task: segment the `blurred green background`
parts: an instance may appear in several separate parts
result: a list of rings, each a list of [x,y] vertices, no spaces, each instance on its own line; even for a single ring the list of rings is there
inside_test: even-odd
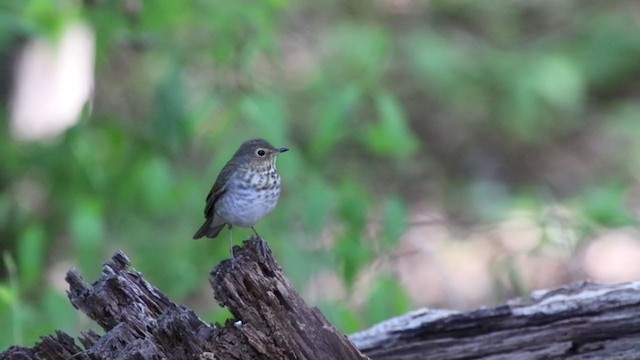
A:
[[[541,288],[586,278],[607,281],[640,280],[640,238],[636,228],[640,196],[640,4],[636,1],[482,1],[352,0],[348,1],[128,0],[4,0],[0,6],[0,85],[2,100],[0,139],[0,350],[12,344],[29,344],[58,328],[74,334],[93,325],[66,301],[64,275],[69,267],[78,267],[89,282],[98,279],[102,263],[120,248],[129,255],[135,268],[174,300],[192,307],[206,321],[223,321],[229,314],[216,306],[206,279],[213,265],[229,255],[225,232],[223,240],[193,241],[190,237],[201,224],[205,196],[219,170],[243,141],[257,136],[292,149],[278,160],[285,190],[275,211],[256,226],[300,292],[346,334],[423,305],[463,309],[492,304]],[[78,124],[45,139],[22,140],[12,129],[12,92],[19,80],[16,69],[24,48],[32,41],[45,41],[56,52],[69,27],[84,22],[95,36],[95,80],[93,100],[79,115]],[[35,96],[30,105],[34,110],[50,97],[68,95],[63,91]],[[250,231],[233,229],[236,244],[250,235]]]

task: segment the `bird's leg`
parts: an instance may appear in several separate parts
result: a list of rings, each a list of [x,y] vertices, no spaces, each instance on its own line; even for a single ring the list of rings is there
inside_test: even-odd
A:
[[[232,233],[231,228],[232,230],[232,226],[231,224],[227,224],[229,235],[229,242],[231,257],[230,261],[231,261],[232,270],[233,269],[242,271],[235,256],[232,240]]]
[[[251,228],[255,234],[256,236],[256,237],[260,238],[260,236],[257,232],[253,226],[251,226]]]
[[[229,242],[231,258],[235,261],[235,257],[233,249],[232,234],[231,232],[232,226],[231,224],[227,224],[229,236]]]

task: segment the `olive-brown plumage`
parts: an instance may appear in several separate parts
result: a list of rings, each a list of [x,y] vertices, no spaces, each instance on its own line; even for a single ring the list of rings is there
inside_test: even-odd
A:
[[[197,239],[202,237],[215,238],[226,224],[228,226],[251,227],[255,233],[254,225],[262,218],[271,212],[277,203],[280,192],[280,178],[276,169],[276,157],[289,149],[285,148],[276,148],[263,139],[254,139],[244,142],[231,159],[222,169],[208,195],[204,212],[206,220],[192,238]]]

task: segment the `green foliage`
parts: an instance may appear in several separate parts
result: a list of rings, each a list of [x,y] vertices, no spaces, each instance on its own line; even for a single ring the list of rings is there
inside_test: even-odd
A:
[[[382,28],[356,23],[346,23],[333,29],[328,36],[327,47],[328,58],[325,63],[332,68],[327,68],[325,73],[336,83],[350,82],[362,88],[376,87],[387,66],[390,47],[390,36]]]
[[[356,86],[348,86],[335,91],[329,91],[323,95],[323,101],[317,103],[315,112],[317,115],[314,122],[313,136],[308,147],[309,154],[316,159],[326,159],[335,146],[348,136],[348,129],[346,129],[349,114],[356,106],[360,98],[361,94]]]
[[[392,11],[383,3],[296,3],[287,0],[247,1],[86,1],[8,0],[0,6],[0,47],[5,55],[16,56],[18,39],[45,38],[54,45],[67,26],[78,20],[87,22],[96,32],[96,92],[92,113],[87,112],[80,123],[56,139],[39,143],[21,143],[12,138],[6,126],[0,129],[0,249],[3,253],[3,268],[0,272],[0,333],[0,350],[11,344],[30,344],[56,327],[77,333],[76,313],[58,289],[40,285],[57,275],[55,264],[79,266],[90,282],[98,276],[101,264],[118,248],[126,252],[143,275],[177,301],[198,304],[212,264],[229,255],[226,234],[213,241],[191,241],[191,235],[201,223],[204,198],[216,175],[241,141],[256,136],[293,149],[278,161],[285,188],[278,208],[257,227],[300,290],[318,273],[329,270],[339,275],[349,300],[356,291],[366,291],[362,305],[345,299],[320,299],[321,310],[343,331],[351,332],[412,308],[407,294],[390,274],[383,274],[366,290],[357,290],[358,279],[379,260],[393,253],[407,228],[413,203],[437,204],[473,223],[500,220],[514,208],[542,209],[547,188],[559,202],[571,204],[587,228],[637,225],[628,207],[629,185],[640,174],[637,100],[632,90],[637,82],[637,60],[640,56],[640,27],[624,4],[574,4],[567,2],[471,2],[431,1],[427,8],[411,2]],[[223,321],[229,314],[210,303],[196,310],[210,320]],[[235,244],[251,232],[234,228]],[[511,261],[501,267],[517,282]],[[10,123],[4,107],[0,119]]]
[[[303,202],[304,206],[304,211],[302,212],[304,227],[309,230],[312,234],[318,235],[328,223],[329,212],[332,210],[332,205],[335,201],[335,197],[330,188],[323,179],[317,177],[313,177],[305,188],[304,198]]]
[[[417,140],[408,128],[406,119],[403,113],[400,104],[392,97],[384,94],[376,97],[376,107],[379,119],[377,123],[368,127],[365,132],[365,141],[369,148],[377,155],[398,158],[406,157],[414,152],[417,148]]]
[[[383,232],[380,237],[382,239],[383,245],[386,251],[393,251],[397,245],[400,238],[406,229],[407,221],[408,216],[406,206],[403,200],[397,197],[390,197],[383,206],[383,216],[382,218]]]
[[[19,274],[21,282],[25,288],[32,288],[36,286],[41,282],[44,271],[43,267],[45,262],[46,244],[44,229],[38,224],[32,224],[24,230],[18,243],[18,262],[19,268],[23,271]]]
[[[31,0],[26,3],[22,19],[31,29],[40,35],[44,35],[53,40],[59,36],[68,22],[74,18],[77,14],[78,9],[69,2],[64,1],[58,2],[43,0]]]
[[[355,332],[363,328],[363,324],[360,318],[360,316],[351,309],[340,303],[322,303],[318,305],[322,312],[330,322],[338,328],[347,333]]]
[[[188,139],[187,124],[186,119],[188,115],[187,104],[187,96],[182,79],[181,74],[176,68],[168,72],[165,78],[159,85],[156,91],[154,104],[155,108],[154,124],[155,138],[162,141],[171,151],[176,152],[181,148]]]
[[[389,277],[382,277],[375,283],[374,287],[369,296],[369,300],[367,304],[365,317],[370,326],[377,323],[398,315],[405,313],[411,309],[411,303],[407,294],[397,280]]]
[[[587,192],[577,199],[577,208],[580,209],[588,223],[608,227],[620,227],[634,225],[638,223],[629,212],[625,201],[628,197],[626,188],[617,184],[612,184],[601,187],[590,188]]]
[[[17,267],[13,258],[7,253],[3,253],[3,264],[8,274],[8,285],[4,285],[0,287],[0,293],[2,300],[0,308],[0,314],[5,315],[0,318],[2,320],[3,329],[10,329],[12,335],[5,338],[10,339],[15,343],[22,343],[24,340],[24,328],[23,309],[21,305],[20,292],[17,276]],[[8,346],[10,343],[2,344]]]
[[[84,273],[90,276],[95,276],[99,274],[99,269],[96,269],[95,264],[99,264],[103,262],[102,258],[103,240],[105,233],[103,218],[103,209],[101,203],[97,199],[83,198],[79,202],[70,213],[70,231],[74,241],[74,248],[77,259]]]
[[[347,179],[341,186],[339,200],[339,215],[346,221],[347,230],[355,234],[361,234],[365,228],[368,212],[368,208],[370,204],[369,194],[358,184]]]

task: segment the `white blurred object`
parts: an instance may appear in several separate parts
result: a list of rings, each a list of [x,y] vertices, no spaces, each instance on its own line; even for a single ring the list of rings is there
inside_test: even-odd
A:
[[[633,281],[640,279],[640,241],[640,233],[635,229],[630,229],[622,228],[604,232],[596,239],[593,240],[586,246],[583,259],[583,264],[584,270],[588,278],[601,282],[610,283],[615,283]]]
[[[12,134],[15,138],[22,140],[37,140],[55,137],[74,125],[79,119],[84,105],[89,101],[92,94],[94,78],[95,39],[93,29],[83,23],[69,24],[61,35],[57,43],[52,43],[44,39],[34,39],[26,45],[18,59],[12,96],[10,125]]]

